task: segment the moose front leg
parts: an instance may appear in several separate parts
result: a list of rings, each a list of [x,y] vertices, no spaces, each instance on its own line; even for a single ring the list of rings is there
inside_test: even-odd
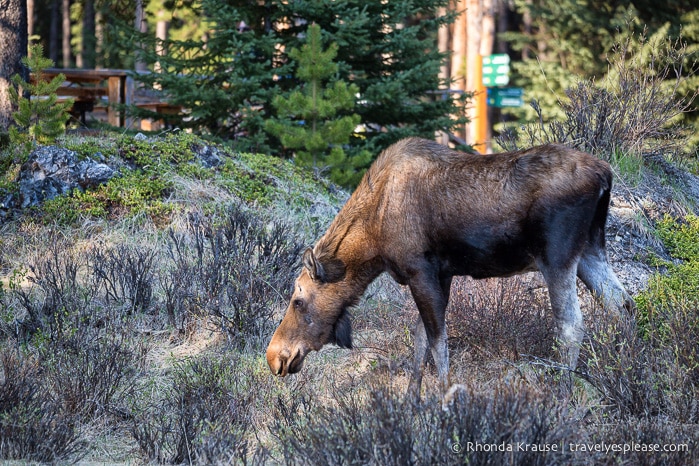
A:
[[[421,316],[418,316],[415,325],[414,348],[415,353],[414,358],[413,372],[412,374],[408,393],[415,397],[415,398],[419,400],[420,394],[422,377],[427,353],[428,344],[426,332]]]
[[[411,389],[419,394],[427,344],[431,350],[436,367],[442,394],[446,393],[449,386],[449,361],[445,317],[445,311],[448,299],[448,290],[451,279],[440,280],[425,273],[418,273],[410,283],[410,289],[420,315],[420,323],[416,326],[415,363]]]

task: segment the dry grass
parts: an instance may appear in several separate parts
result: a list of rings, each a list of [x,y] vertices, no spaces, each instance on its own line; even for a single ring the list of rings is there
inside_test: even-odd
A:
[[[172,271],[163,250],[158,248],[150,301],[135,307],[129,293],[107,293],[90,267],[95,245],[86,248],[87,238],[71,242],[66,235],[48,236],[56,241],[43,244],[26,238],[13,241],[34,270],[3,292],[3,347],[8,359],[0,377],[3,399],[21,399],[6,383],[19,370],[29,382],[51,387],[53,405],[41,405],[42,416],[61,416],[76,429],[71,437],[54,437],[61,445],[40,456],[27,446],[3,454],[7,458],[101,461],[141,460],[170,463],[304,463],[357,461],[362,464],[491,463],[544,464],[612,463],[617,460],[598,451],[590,456],[572,452],[503,456],[501,452],[454,452],[454,443],[563,444],[574,442],[620,443],[639,439],[696,443],[698,383],[666,349],[667,342],[642,339],[625,322],[610,322],[581,288],[589,334],[582,353],[580,373],[573,374],[573,386],[563,382],[562,374],[545,363],[552,355],[553,325],[545,290],[537,274],[500,280],[455,280],[448,315],[452,381],[466,385],[449,412],[442,413],[433,368],[427,368],[424,399],[419,403],[404,397],[412,364],[412,332],[417,313],[407,292],[386,278],[379,281],[352,313],[356,347],[352,352],[331,347],[310,355],[302,373],[284,380],[270,376],[264,358],[264,339],[251,345],[238,345],[214,314],[201,314],[203,290],[196,279],[192,297],[200,300],[196,313],[179,308],[177,322],[187,322],[183,328],[171,326],[165,311],[166,293],[156,275]],[[98,339],[101,348],[118,335],[121,348],[143,356],[130,356],[109,385],[117,390],[99,402],[83,389],[96,390],[107,380],[86,378],[77,386],[75,374],[90,374],[90,361],[61,349],[61,358],[43,356],[73,341],[87,344]],[[684,464],[697,458],[697,451],[658,455],[664,464]],[[26,305],[36,312],[41,331],[29,328],[18,334],[18,324],[29,314]],[[103,231],[97,236],[114,252],[127,235]],[[146,233],[142,249],[150,252],[166,243]],[[275,320],[284,306],[284,296],[270,295]],[[58,320],[48,304],[61,302],[66,315]],[[105,259],[99,267],[112,267],[113,274],[124,274],[126,269]],[[71,307],[74,299],[90,297],[90,307],[79,309]],[[644,458],[637,454],[621,458],[622,464],[635,464]],[[61,423],[30,418],[40,428]],[[129,238],[129,253],[138,255],[139,247]],[[81,294],[60,284],[71,283]]]
[[[408,292],[383,276],[352,312],[355,349],[351,351],[330,347],[308,356],[302,373],[282,379],[271,376],[264,357],[264,348],[285,308],[300,248],[311,240],[337,207],[322,203],[299,218],[286,211],[287,229],[274,226],[281,215],[243,206],[219,187],[181,178],[175,182],[168,201],[176,207],[163,226],[142,215],[120,220],[87,220],[71,227],[44,226],[30,217],[2,226],[0,313],[0,454],[3,459],[55,462],[241,464],[693,464],[699,462],[699,383],[696,364],[699,336],[687,330],[697,311],[675,302],[640,333],[630,320],[610,321],[581,287],[587,333],[578,373],[563,373],[550,361],[554,339],[547,293],[538,274],[499,280],[455,279],[447,317],[452,381],[465,386],[447,412],[442,409],[433,367],[427,365],[422,401],[405,397],[413,359],[413,327],[418,314]],[[631,442],[688,443],[691,451],[618,455],[594,452],[468,451],[468,445],[567,445],[575,443],[627,445]],[[246,286],[252,276],[274,286]],[[264,244],[278,249],[266,256]]]

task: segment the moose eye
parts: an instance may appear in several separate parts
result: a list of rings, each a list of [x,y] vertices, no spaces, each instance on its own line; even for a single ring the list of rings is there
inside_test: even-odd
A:
[[[294,308],[298,311],[303,311],[304,309],[304,301],[301,299],[295,299],[293,302],[293,304]]]

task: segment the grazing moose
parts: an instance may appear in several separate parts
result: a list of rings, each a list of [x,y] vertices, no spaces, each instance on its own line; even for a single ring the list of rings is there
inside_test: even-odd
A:
[[[398,283],[409,287],[419,312],[415,335],[415,357],[411,388],[419,394],[427,346],[432,352],[443,394],[448,388],[448,354],[445,315],[453,275],[469,275],[474,278],[501,277],[537,270],[544,275],[558,328],[561,361],[574,369],[583,335],[582,317],[576,289],[577,276],[608,310],[617,311],[634,305],[608,263],[605,247],[605,229],[612,179],[609,164],[590,155],[559,145],[550,144],[526,150],[489,156],[458,153],[427,139],[409,138],[393,144],[378,157],[318,243],[303,254],[303,267],[285,315],[270,341],[266,355],[272,373],[281,376],[299,371],[307,354],[330,343],[351,349],[351,327],[348,311],[375,278],[386,270]]]

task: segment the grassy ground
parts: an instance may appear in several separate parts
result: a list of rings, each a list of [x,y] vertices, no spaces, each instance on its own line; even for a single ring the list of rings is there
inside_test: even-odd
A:
[[[348,195],[285,161],[219,149],[220,165],[209,169],[199,161],[206,144],[191,135],[180,135],[140,140],[131,137],[67,138],[62,144],[84,157],[101,156],[120,169],[121,176],[102,187],[55,199],[0,226],[0,459],[92,464],[188,463],[207,464],[692,464],[699,462],[699,342],[696,237],[699,227],[694,218],[669,218],[657,227],[658,237],[667,244],[675,262],[655,264],[670,274],[655,277],[648,289],[638,295],[639,314],[615,321],[602,314],[586,291],[581,290],[588,331],[577,373],[560,372],[553,360],[554,333],[546,293],[537,274],[503,280],[456,280],[448,314],[452,381],[465,385],[447,411],[443,410],[431,366],[427,373],[421,402],[404,397],[412,358],[412,329],[418,313],[405,290],[382,276],[353,311],[354,351],[327,348],[308,357],[302,373],[281,380],[269,374],[263,350],[285,308],[302,249],[315,242]]]

